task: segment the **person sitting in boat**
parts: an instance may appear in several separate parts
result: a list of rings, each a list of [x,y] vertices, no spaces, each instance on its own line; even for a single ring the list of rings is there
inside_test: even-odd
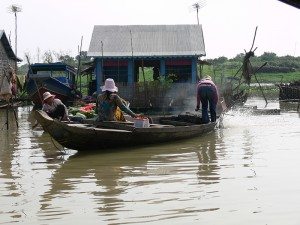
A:
[[[61,100],[57,98],[56,99],[54,94],[53,96],[50,92],[45,92],[43,95],[43,105],[42,110],[46,112],[51,118],[54,118],[65,121],[69,121],[67,107],[63,104]]]
[[[202,119],[203,123],[209,123],[208,107],[209,105],[211,119],[210,117],[210,122],[215,122],[216,120],[216,109],[219,97],[218,90],[216,86],[212,80],[210,76],[206,76],[204,79],[200,80],[197,86],[197,102],[196,109],[194,110],[198,111],[200,108],[200,101],[202,105]]]
[[[98,121],[116,121],[121,120],[117,117],[119,113],[119,109],[128,114],[132,117],[135,118],[139,116],[139,115],[133,112],[124,104],[124,100],[120,97],[117,95],[118,90],[113,79],[109,78],[105,80],[105,85],[101,87],[102,93],[97,96],[96,104],[96,108],[98,113]]]

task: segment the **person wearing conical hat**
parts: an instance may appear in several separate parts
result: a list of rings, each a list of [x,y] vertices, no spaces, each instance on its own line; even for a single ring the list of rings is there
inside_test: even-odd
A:
[[[196,109],[197,112],[200,108],[200,101],[202,105],[202,119],[203,123],[209,123],[209,121],[214,122],[216,121],[216,108],[218,101],[219,96],[217,87],[212,80],[210,76],[207,76],[203,78],[205,79],[200,80],[197,86],[197,103],[195,111]],[[208,106],[210,110],[210,114],[211,118],[209,120],[208,110]]]
[[[98,121],[117,121],[116,115],[117,115],[118,108],[129,115],[134,118],[138,117],[139,115],[133,112],[124,104],[124,100],[117,94],[118,90],[113,79],[109,78],[105,80],[105,84],[101,87],[102,93],[98,95],[96,102],[96,107],[98,114]]]

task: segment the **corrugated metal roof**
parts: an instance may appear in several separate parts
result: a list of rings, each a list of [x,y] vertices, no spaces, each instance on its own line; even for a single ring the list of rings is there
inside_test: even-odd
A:
[[[8,56],[12,59],[21,62],[19,61],[23,61],[17,57],[16,56],[12,49],[12,48],[8,40],[4,31],[5,30],[0,30],[0,40],[2,43],[6,51]]]
[[[103,43],[103,57],[131,57],[133,52],[133,57],[178,56],[206,56],[205,47],[202,29],[202,25],[129,25],[125,26],[109,25],[96,25],[94,28],[89,48],[88,55],[93,57],[102,56],[101,40]]]

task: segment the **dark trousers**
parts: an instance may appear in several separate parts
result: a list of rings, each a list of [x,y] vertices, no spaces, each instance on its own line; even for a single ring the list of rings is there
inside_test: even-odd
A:
[[[52,118],[60,119],[64,117],[65,113],[65,107],[62,105],[58,105],[54,111],[47,114]]]
[[[202,107],[202,119],[203,123],[209,123],[209,121],[213,122],[217,121],[216,120],[216,108],[217,102],[214,101],[214,90],[212,86],[200,86],[198,91],[198,95],[200,95]],[[208,110],[208,106],[209,107],[211,119],[209,120]]]

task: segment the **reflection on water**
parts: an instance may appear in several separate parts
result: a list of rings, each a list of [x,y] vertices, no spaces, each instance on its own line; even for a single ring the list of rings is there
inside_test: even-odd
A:
[[[23,224],[63,224],[67,221],[74,224],[145,224],[200,224],[283,224],[287,221],[297,225],[300,221],[298,207],[300,198],[299,165],[300,124],[298,115],[294,109],[284,109],[280,115],[268,115],[260,116],[231,111],[225,117],[224,121],[225,128],[198,138],[173,143],[134,148],[129,148],[103,154],[95,153],[79,153],[73,150],[60,151],[49,136],[39,127],[32,129],[34,122],[30,114],[31,108],[18,108],[19,130],[14,123],[14,117],[10,114],[10,130],[0,130],[0,224],[9,224],[16,222]],[[5,110],[0,112],[0,126],[5,123]],[[249,103],[262,103],[254,99]]]

